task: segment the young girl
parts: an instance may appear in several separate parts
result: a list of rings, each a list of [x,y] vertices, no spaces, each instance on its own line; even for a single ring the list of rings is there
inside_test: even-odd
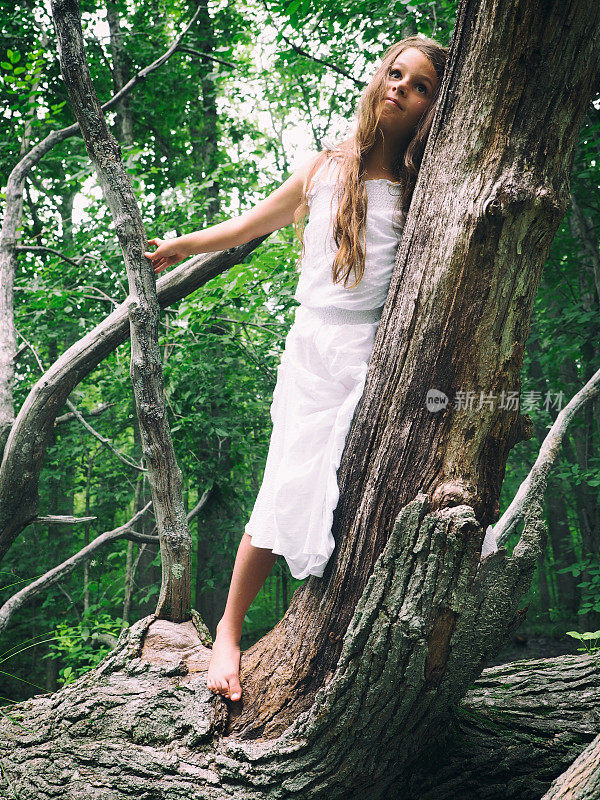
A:
[[[241,698],[239,670],[241,627],[247,611],[280,554],[284,556],[294,577],[321,576],[336,544],[331,531],[334,510],[339,498],[337,471],[356,405],[363,393],[370,355],[394,265],[396,251],[432,121],[448,50],[427,37],[411,36],[390,47],[360,100],[354,134],[349,139],[310,158],[272,194],[239,217],[172,240],[151,239],[157,250],[145,253],[157,273],[193,254],[228,249],[293,223],[300,224],[309,209],[309,220],[304,232],[301,271],[294,299],[299,301],[278,369],[271,410],[273,426],[263,481],[237,553],[225,610],[217,628],[206,684],[213,691],[235,701]]]

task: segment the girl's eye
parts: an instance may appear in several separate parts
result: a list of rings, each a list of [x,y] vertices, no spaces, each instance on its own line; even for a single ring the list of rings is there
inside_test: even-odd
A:
[[[401,77],[401,72],[397,69],[391,69],[389,73],[391,77]],[[419,87],[423,90],[422,94],[427,94],[427,87],[423,84],[417,84],[417,87]]]

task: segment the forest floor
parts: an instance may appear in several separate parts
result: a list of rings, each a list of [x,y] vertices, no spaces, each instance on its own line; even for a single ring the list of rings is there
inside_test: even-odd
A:
[[[565,634],[559,638],[525,631],[518,631],[493,660],[489,661],[485,666],[494,666],[518,660],[548,658],[568,654],[579,654],[577,649],[583,646],[581,642]]]

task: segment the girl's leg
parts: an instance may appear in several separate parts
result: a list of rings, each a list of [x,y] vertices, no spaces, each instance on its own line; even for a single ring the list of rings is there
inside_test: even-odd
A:
[[[224,614],[217,625],[217,633],[213,646],[211,659],[207,675],[207,684],[208,688],[233,700],[239,700],[241,696],[241,686],[239,680],[240,641],[244,617],[252,602],[274,566],[277,556],[270,549],[254,547],[251,543],[251,537],[244,532],[237,553]]]

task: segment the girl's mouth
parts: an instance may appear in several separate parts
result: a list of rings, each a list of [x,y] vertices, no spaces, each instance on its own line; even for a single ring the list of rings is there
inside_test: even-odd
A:
[[[397,101],[391,98],[386,98],[386,102],[387,101],[393,104],[398,108],[401,110],[403,110]]]

